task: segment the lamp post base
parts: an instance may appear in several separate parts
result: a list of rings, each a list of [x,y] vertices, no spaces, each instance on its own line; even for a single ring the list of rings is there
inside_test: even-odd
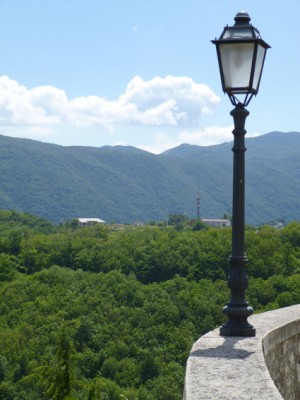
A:
[[[255,337],[256,335],[256,330],[253,326],[249,324],[249,326],[241,327],[232,327],[225,325],[221,326],[220,329],[220,336],[233,336],[238,337],[236,336],[243,337]]]
[[[241,307],[233,307],[228,305],[225,306],[223,311],[228,317],[228,321],[220,327],[220,336],[233,336],[250,337],[254,337],[256,334],[256,329],[246,320],[253,312],[253,308],[249,306]]]

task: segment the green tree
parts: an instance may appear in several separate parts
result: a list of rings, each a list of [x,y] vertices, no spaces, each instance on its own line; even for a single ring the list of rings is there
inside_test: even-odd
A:
[[[52,361],[47,366],[43,366],[37,369],[35,373],[40,375],[42,385],[45,389],[46,397],[52,400],[71,400],[75,399],[72,395],[74,382],[72,362],[72,355],[74,352],[70,338],[65,328],[63,328],[58,337],[57,351]]]
[[[4,253],[0,253],[0,282],[6,281],[10,281],[14,279],[19,268],[19,263],[17,257]]]
[[[170,214],[168,220],[168,225],[177,225],[185,223],[188,221],[188,217],[186,215],[182,214]]]

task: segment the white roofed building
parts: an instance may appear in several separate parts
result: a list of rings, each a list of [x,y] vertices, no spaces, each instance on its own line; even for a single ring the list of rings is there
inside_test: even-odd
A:
[[[202,219],[202,221],[210,226],[215,227],[230,227],[231,225],[230,220],[226,219]]]
[[[106,222],[105,221],[101,219],[97,218],[78,218],[79,223],[80,227],[85,227],[94,225],[98,224],[102,224]]]

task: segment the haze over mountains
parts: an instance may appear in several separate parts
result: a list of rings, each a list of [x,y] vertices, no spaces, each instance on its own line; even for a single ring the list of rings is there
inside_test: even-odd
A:
[[[231,213],[232,171],[232,143],[203,147],[192,145],[182,145],[158,155],[131,147],[115,146],[105,146],[100,148],[72,146],[66,147],[25,139],[20,139],[0,136],[0,209],[12,209],[32,213],[46,218],[56,223],[78,217],[97,217],[109,222],[130,223],[137,221],[167,220],[170,214],[183,213],[192,218],[196,218],[196,202],[195,197],[198,191],[201,197],[200,212],[202,218],[222,218],[224,213]],[[288,220],[300,220],[300,132],[273,132],[254,138],[246,138],[246,224],[262,224],[278,218]]]

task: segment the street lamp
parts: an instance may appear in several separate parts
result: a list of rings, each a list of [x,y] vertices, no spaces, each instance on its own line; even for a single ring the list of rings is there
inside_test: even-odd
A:
[[[228,94],[230,101],[235,107],[230,113],[234,121],[234,144],[232,150],[234,154],[233,161],[233,189],[232,212],[232,252],[229,260],[230,264],[230,272],[228,278],[228,285],[231,290],[231,298],[223,310],[229,320],[220,328],[220,336],[241,336],[246,337],[255,336],[256,330],[246,319],[253,313],[253,309],[248,304],[245,298],[245,292],[248,285],[248,278],[246,268],[247,259],[244,252],[245,198],[245,128],[245,121],[249,113],[245,108],[253,97],[258,91],[267,50],[270,46],[260,38],[259,31],[250,24],[250,18],[247,12],[240,12],[236,14],[234,26],[225,27],[219,39],[212,41],[216,46],[220,73],[223,91]]]

